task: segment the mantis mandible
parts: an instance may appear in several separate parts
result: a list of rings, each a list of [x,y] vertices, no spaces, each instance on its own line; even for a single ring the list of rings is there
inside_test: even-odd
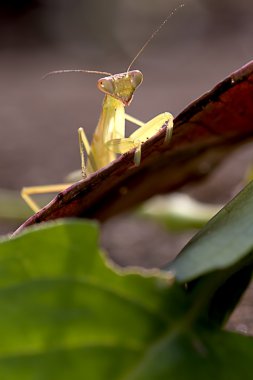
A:
[[[139,51],[130,64],[126,72],[113,75],[107,72],[86,70],[81,69],[75,70],[61,70],[49,72],[46,76],[53,74],[64,73],[77,72],[97,74],[103,74],[107,76],[99,79],[97,85],[99,90],[105,94],[101,113],[90,145],[83,128],[79,128],[78,132],[80,153],[81,157],[81,165],[82,177],[85,178],[90,174],[104,167],[116,159],[117,155],[125,153],[135,148],[134,159],[134,163],[138,166],[141,161],[141,145],[163,127],[167,128],[164,143],[170,142],[173,128],[173,117],[171,113],[167,112],[158,115],[149,121],[145,123],[125,113],[125,106],[130,105],[135,91],[143,81],[143,74],[137,70],[129,70],[135,61],[153,38],[178,8],[184,6],[182,4],[172,12],[167,17],[152,34]],[[40,209],[39,205],[32,199],[33,195],[46,193],[59,192],[67,188],[72,183],[62,183],[64,184],[46,185],[42,186],[24,187],[21,192],[21,195],[28,205],[34,212],[38,212]],[[125,123],[126,119],[140,127],[128,137],[125,137]]]

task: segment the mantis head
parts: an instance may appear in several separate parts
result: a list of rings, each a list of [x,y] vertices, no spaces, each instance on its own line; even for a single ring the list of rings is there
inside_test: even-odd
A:
[[[121,101],[125,106],[130,104],[134,93],[138,86],[142,83],[143,79],[143,75],[140,71],[136,70],[126,72],[109,76],[99,79],[98,84],[98,89],[104,93],[117,99]]]

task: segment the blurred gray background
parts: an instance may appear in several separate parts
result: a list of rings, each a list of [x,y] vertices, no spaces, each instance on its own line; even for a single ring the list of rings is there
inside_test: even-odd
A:
[[[184,7],[179,9],[150,44],[132,67],[143,71],[145,81],[137,92],[128,112],[139,119],[147,120],[164,111],[170,111],[176,116],[188,104],[215,85],[227,75],[252,59],[253,9],[252,0],[186,0],[182,2],[178,0],[90,0],[33,0],[19,1],[0,1],[0,188],[18,190],[25,185],[38,185],[61,182],[68,173],[80,167],[77,130],[82,125],[90,138],[98,120],[103,96],[96,88],[97,76],[79,74],[56,76],[41,81],[42,76],[49,71],[58,69],[81,68],[108,71],[114,73],[125,71],[130,62],[146,40],[170,11],[184,2]],[[139,220],[129,215],[108,222],[103,228],[103,244],[114,258],[122,264],[162,265],[181,248],[193,233],[188,232],[180,236],[169,234],[153,223]],[[212,177],[207,184],[202,184],[186,190],[202,201],[224,202],[233,196],[239,186],[249,162],[253,159],[252,146],[248,145],[232,156]],[[1,222],[1,233],[9,232],[16,228],[15,224]]]

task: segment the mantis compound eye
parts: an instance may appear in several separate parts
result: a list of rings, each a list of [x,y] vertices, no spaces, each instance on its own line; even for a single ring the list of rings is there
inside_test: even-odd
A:
[[[108,78],[109,79],[105,78],[104,79],[100,79],[98,82],[98,86],[99,90],[103,92],[108,94],[113,95],[115,91],[113,80]]]
[[[135,89],[142,83],[143,79],[143,74],[138,70],[134,70],[129,72],[129,75],[131,79],[131,83],[134,89]]]

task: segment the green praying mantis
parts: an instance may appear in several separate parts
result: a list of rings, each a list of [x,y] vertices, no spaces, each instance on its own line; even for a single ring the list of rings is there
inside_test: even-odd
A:
[[[173,117],[171,113],[167,112],[158,115],[149,121],[145,123],[129,115],[125,111],[125,107],[130,105],[135,91],[139,87],[143,80],[143,74],[138,70],[130,70],[133,64],[151,40],[160,30],[168,20],[182,4],[172,12],[167,17],[152,34],[131,62],[126,72],[112,75],[111,73],[81,69],[75,70],[59,70],[50,72],[46,76],[54,74],[77,72],[107,75],[99,80],[97,84],[99,90],[105,94],[98,123],[90,145],[83,128],[79,128],[78,132],[80,153],[81,157],[81,167],[82,177],[85,178],[100,169],[106,166],[116,159],[118,154],[123,154],[133,149],[135,150],[134,157],[134,162],[136,166],[140,165],[141,159],[141,147],[144,142],[151,137],[162,128],[166,128],[166,131],[164,143],[168,143],[171,138],[173,127]],[[24,187],[21,192],[21,195],[28,205],[34,212],[38,212],[40,209],[39,205],[33,200],[32,196],[36,194],[40,194],[60,192],[72,184],[64,184],[46,185],[42,186]],[[125,136],[125,123],[126,119],[140,127],[128,137]]]

